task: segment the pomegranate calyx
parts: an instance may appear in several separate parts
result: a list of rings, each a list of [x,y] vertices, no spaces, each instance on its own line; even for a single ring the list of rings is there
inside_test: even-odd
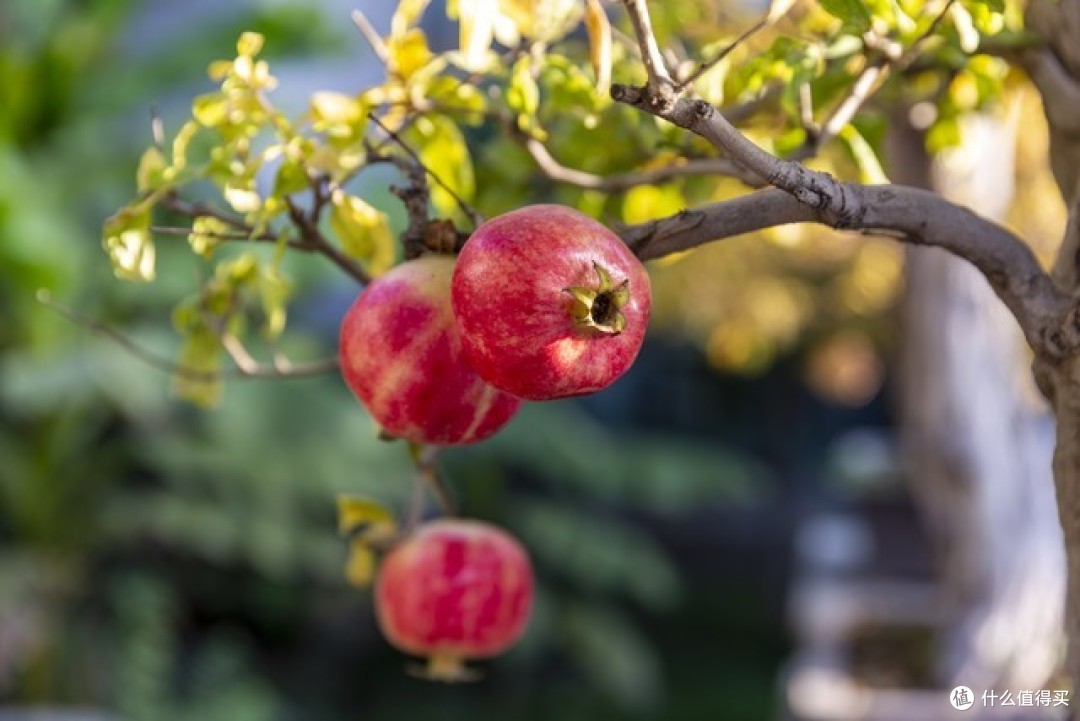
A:
[[[564,289],[572,298],[570,313],[578,325],[611,335],[618,335],[626,329],[627,321],[621,310],[630,299],[629,278],[615,286],[609,272],[594,261],[593,266],[598,278],[598,286],[572,286]]]

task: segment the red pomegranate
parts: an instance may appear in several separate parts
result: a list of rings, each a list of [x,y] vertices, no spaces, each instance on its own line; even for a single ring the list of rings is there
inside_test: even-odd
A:
[[[363,291],[343,319],[340,331],[340,357],[342,374],[347,384],[387,434],[417,442],[436,444],[461,444],[475,442],[491,436],[511,418],[520,405],[520,401],[488,385],[466,362],[450,306],[450,286],[454,262],[449,256],[427,256],[401,264],[373,282]]]
[[[606,387],[631,367],[643,340],[651,305],[650,283],[645,267],[610,229],[574,209],[553,205],[535,205],[508,212],[481,225],[464,246],[455,269],[452,288],[453,307],[466,356],[480,375],[497,388],[529,400],[544,400],[590,393]]]
[[[444,680],[464,679],[463,660],[487,658],[502,653],[522,635],[530,615],[533,593],[533,574],[527,553],[515,539],[498,527],[478,521],[442,520],[425,524],[387,554],[380,567],[374,593],[378,625],[389,642],[402,651],[428,658],[427,675]]]

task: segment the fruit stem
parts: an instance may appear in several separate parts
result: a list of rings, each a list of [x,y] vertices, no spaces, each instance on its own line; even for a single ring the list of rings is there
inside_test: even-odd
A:
[[[466,680],[470,675],[461,658],[454,655],[437,653],[429,657],[425,674],[432,679],[450,682]]]

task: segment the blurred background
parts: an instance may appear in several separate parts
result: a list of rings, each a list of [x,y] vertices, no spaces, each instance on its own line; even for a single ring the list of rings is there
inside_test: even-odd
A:
[[[178,346],[168,318],[174,303],[194,288],[195,272],[184,248],[159,247],[159,279],[142,287],[116,282],[99,242],[101,221],[131,196],[138,154],[149,143],[151,108],[174,130],[189,111],[192,97],[211,88],[202,71],[212,59],[229,56],[241,29],[264,33],[282,108],[300,111],[313,90],[357,91],[384,72],[348,20],[349,1],[4,0],[0,6],[0,719],[259,721],[277,719],[704,719],[845,718],[852,708],[942,701],[956,678],[1003,687],[1042,688],[1059,661],[1061,559],[1048,468],[1053,429],[1027,380],[1025,353],[1010,320],[974,273],[931,252],[908,258],[897,244],[808,227],[778,229],[654,265],[656,318],[640,359],[624,379],[597,397],[530,406],[495,440],[446,454],[446,472],[466,514],[503,523],[533,552],[542,587],[527,639],[505,657],[483,665],[485,680],[466,686],[431,685],[404,674],[405,660],[376,633],[369,595],[346,586],[333,502],[340,493],[371,495],[400,508],[412,474],[404,448],[376,440],[370,423],[338,378],[231,382],[218,409],[202,412],[169,396],[169,377],[35,301],[37,289],[167,355]],[[966,145],[931,160],[905,132],[909,115],[895,117],[893,178],[944,189],[1052,247],[1064,218],[1045,164],[1045,134],[1036,98],[1018,79],[998,111],[967,117]],[[352,282],[314,257],[289,260],[297,290],[287,348],[294,358],[332,355],[338,321],[357,292]],[[627,215],[666,204],[654,189],[642,189]],[[397,214],[384,184],[373,181],[368,199]],[[364,12],[382,29],[392,8],[369,2]],[[428,34],[450,46],[457,33],[433,20]]]

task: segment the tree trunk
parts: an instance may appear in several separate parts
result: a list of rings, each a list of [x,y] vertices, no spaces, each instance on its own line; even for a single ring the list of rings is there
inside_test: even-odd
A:
[[[1025,14],[1027,27],[1042,37],[1046,47],[1029,51],[1024,58],[1026,69],[1041,93],[1050,131],[1050,162],[1063,199],[1069,209],[1069,221],[1053,270],[1054,279],[1061,289],[1075,295],[1080,288],[1080,0],[1031,0]],[[1074,691],[1080,687],[1080,359],[1070,358],[1054,367],[1037,367],[1041,386],[1050,398],[1057,423],[1057,442],[1053,462],[1053,469],[1060,521],[1064,536],[1067,561],[1067,593],[1065,622],[1068,644],[1066,670],[1073,682]]]
[[[979,273],[965,262],[934,249],[912,248],[908,250],[907,292],[903,307],[905,325],[901,361],[901,409],[902,433],[913,493],[939,554],[940,580],[946,619],[938,671],[945,683],[961,682],[983,688],[1038,688],[1046,682],[1058,662],[1064,594],[1062,540],[1057,524],[1050,465],[1053,433],[1047,409],[1036,404],[1020,330]],[[898,182],[930,188],[995,220],[1003,218],[1012,196],[1014,124],[986,116],[973,116],[965,128],[965,145],[932,164],[925,155],[921,136],[899,119],[893,123],[893,176]]]

